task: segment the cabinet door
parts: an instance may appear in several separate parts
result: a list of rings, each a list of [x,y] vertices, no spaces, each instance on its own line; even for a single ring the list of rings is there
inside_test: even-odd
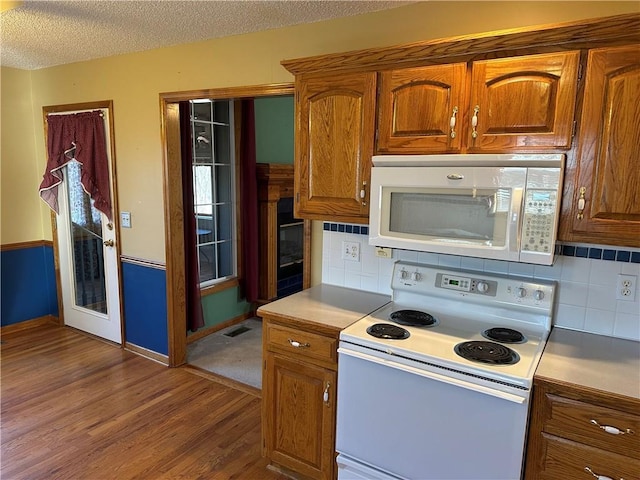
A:
[[[456,152],[460,151],[461,141],[460,129],[463,124],[464,103],[466,63],[451,64],[387,71],[380,74],[380,89],[378,103],[379,114],[377,151],[383,153],[417,153]]]
[[[335,396],[336,372],[275,354],[266,352],[265,381],[263,387],[263,432],[267,457],[278,464],[313,479],[333,479],[335,468],[335,417],[336,401]]]
[[[336,74],[319,77],[301,78],[296,79],[298,120],[297,125],[295,190],[296,194],[295,215],[298,218],[360,222],[366,222],[368,218],[368,188],[373,150],[375,119],[375,73],[358,73],[354,74]]]
[[[477,121],[477,126],[468,125],[467,142],[470,151],[492,151],[566,149],[571,147],[579,60],[579,52],[535,55],[474,62],[472,66],[472,85],[469,116],[471,122]]]
[[[591,478],[610,479],[637,479],[640,474],[640,461],[612,452],[603,450],[555,436],[542,433],[542,450],[545,456],[540,470],[536,478],[542,480],[571,479],[583,479],[587,480]]]
[[[574,184],[571,211],[572,239],[600,243],[640,247],[640,106],[640,44],[622,47],[597,49],[589,52],[585,88],[585,94],[579,132],[580,137],[577,156],[576,179]],[[580,201],[581,196],[584,201],[584,209]]]

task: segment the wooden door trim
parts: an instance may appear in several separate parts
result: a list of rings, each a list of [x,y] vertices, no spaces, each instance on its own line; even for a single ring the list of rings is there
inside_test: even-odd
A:
[[[167,308],[168,354],[169,366],[176,367],[186,363],[187,351],[187,327],[185,298],[184,243],[183,235],[184,227],[184,214],[182,196],[182,183],[178,102],[201,98],[220,99],[235,99],[272,96],[294,95],[294,88],[292,83],[194,90],[181,92],[160,93],[161,127],[161,140],[163,148],[163,195],[164,201]],[[310,258],[303,258],[304,268],[310,267]]]

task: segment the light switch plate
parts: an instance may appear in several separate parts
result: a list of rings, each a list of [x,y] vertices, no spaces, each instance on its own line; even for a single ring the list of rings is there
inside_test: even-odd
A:
[[[130,212],[121,212],[121,226],[124,228],[131,228],[131,216]]]

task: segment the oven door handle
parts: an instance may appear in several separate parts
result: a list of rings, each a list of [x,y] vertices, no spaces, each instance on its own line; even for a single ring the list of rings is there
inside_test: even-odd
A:
[[[473,384],[462,380],[406,365],[397,363],[391,360],[384,359],[364,353],[343,348],[339,348],[338,353],[359,359],[376,363],[380,365],[386,366],[434,380],[463,388],[480,393],[485,394],[515,403],[521,404],[526,403],[527,397],[497,390],[480,385]]]

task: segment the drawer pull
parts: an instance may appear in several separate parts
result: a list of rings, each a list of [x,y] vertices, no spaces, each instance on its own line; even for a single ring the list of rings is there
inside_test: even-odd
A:
[[[301,343],[297,341],[291,339],[287,339],[291,346],[292,346],[296,348],[306,348],[310,347],[310,344],[308,343]]]
[[[594,419],[593,419],[589,422],[603,430],[607,433],[615,435],[635,434],[634,433],[634,431],[628,428],[624,430],[621,430],[615,427],[606,425],[601,425]]]
[[[591,475],[599,480],[615,480],[611,477],[600,475],[594,472],[587,466],[583,469],[587,472],[591,474]],[[620,478],[619,480],[625,480],[621,478]]]

